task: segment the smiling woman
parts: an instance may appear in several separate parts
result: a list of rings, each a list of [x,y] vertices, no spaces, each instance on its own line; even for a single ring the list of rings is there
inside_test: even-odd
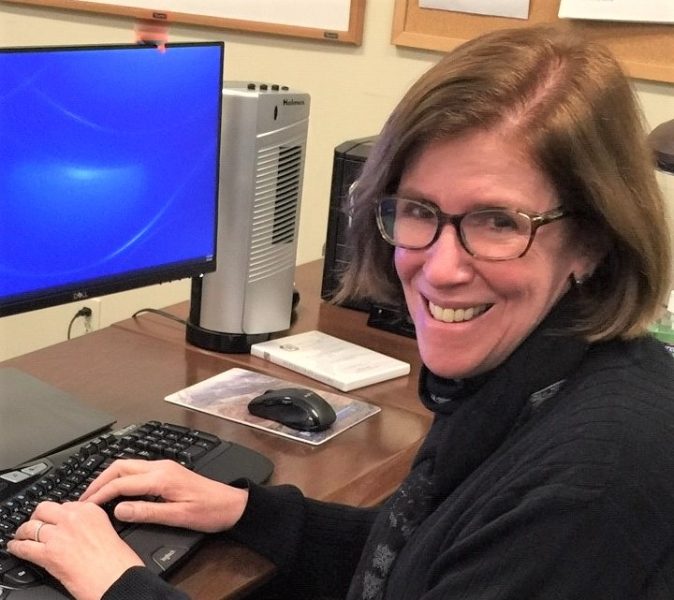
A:
[[[674,576],[674,454],[666,449],[674,447],[674,360],[646,331],[667,291],[670,256],[664,209],[630,85],[609,52],[567,29],[545,26],[502,31],[470,41],[446,56],[411,88],[378,136],[353,195],[353,254],[340,295],[406,299],[423,361],[419,383],[420,401],[436,417],[406,479],[384,505],[369,509],[314,502],[293,486],[262,487],[242,481],[234,488],[207,481],[177,467],[116,462],[92,483],[79,502],[66,508],[38,505],[35,515],[47,523],[37,543],[35,522],[22,524],[8,549],[45,566],[74,591],[101,588],[101,578],[80,568],[57,546],[81,548],[80,538],[97,541],[88,548],[110,584],[102,599],[147,598],[177,599],[185,597],[141,567],[91,505],[142,490],[165,500],[150,507],[132,500],[117,505],[117,518],[175,524],[198,522],[202,531],[221,531],[272,560],[279,573],[258,598],[345,598],[349,600],[398,600],[444,598],[471,600],[548,600],[552,598],[590,598],[594,600],[671,600]]]
[[[674,363],[646,330],[658,313],[669,288],[670,252],[663,205],[632,88],[609,52],[565,27],[541,26],[491,33],[453,50],[413,86],[389,118],[350,197],[352,257],[335,301],[364,297],[395,304],[403,297],[413,320],[424,368],[420,379],[421,399],[437,417],[410,475],[373,526],[354,577],[349,598],[420,598],[426,595],[468,598],[667,598],[672,582],[674,528],[667,516],[674,508],[674,485],[653,470],[674,467],[660,450],[674,442],[670,429],[674,424]],[[647,524],[638,515],[648,514],[653,498],[665,511]],[[435,557],[421,565],[420,548]],[[646,554],[621,548],[651,548]],[[382,551],[392,557],[382,567]],[[404,532],[391,523],[402,521]]]
[[[539,168],[530,160],[524,159],[518,142],[500,128],[490,131],[464,134],[455,139],[432,142],[406,167],[398,187],[404,195],[430,199],[446,213],[465,215],[458,236],[454,226],[438,229],[429,244],[417,248],[402,245],[403,231],[396,231],[395,266],[416,331],[420,353],[425,365],[435,374],[450,378],[471,377],[485,372],[502,363],[542,320],[570,288],[573,275],[593,272],[601,256],[578,235],[571,219],[561,219],[566,214],[560,207],[560,199]],[[541,226],[540,232],[533,228],[528,214],[534,214]],[[468,218],[479,221],[481,227],[465,225]],[[485,222],[474,215],[495,214]],[[557,217],[540,220],[543,214]],[[466,311],[473,317],[465,320]]]
[[[573,278],[585,281],[582,291],[576,290],[577,302],[583,309],[575,321],[579,331],[594,340],[642,335],[659,312],[668,289],[670,251],[663,202],[655,181],[652,156],[645,143],[640,113],[631,87],[617,63],[603,47],[590,42],[583,44],[569,27],[546,28],[555,38],[531,45],[531,36],[542,28],[526,28],[491,34],[463,44],[426,73],[409,91],[388,120],[378,139],[350,200],[352,207],[353,253],[337,299],[362,296],[394,304],[400,301],[400,283],[393,267],[391,243],[402,246],[384,226],[384,240],[377,234],[377,214],[371,209],[391,195],[428,201],[451,215],[484,208],[504,207],[535,214],[558,208],[574,216],[569,221],[590,254],[603,257],[592,271],[573,273]],[[449,195],[458,183],[447,174],[440,190],[405,189],[401,181],[409,170],[418,169],[419,157],[432,143],[454,142],[458,153],[471,149],[471,144],[458,145],[458,141],[475,132],[492,132],[491,155],[481,157],[474,145],[474,184],[473,204],[467,207],[441,206],[438,198]],[[519,164],[538,177],[553,201],[544,206],[535,207],[536,196],[521,197],[525,190],[518,182]],[[511,168],[501,169],[506,189],[498,190],[498,182],[486,179],[490,171],[507,162]],[[425,170],[439,170],[444,159],[451,170],[456,159],[446,154]],[[521,196],[504,197],[509,190],[519,190]]]

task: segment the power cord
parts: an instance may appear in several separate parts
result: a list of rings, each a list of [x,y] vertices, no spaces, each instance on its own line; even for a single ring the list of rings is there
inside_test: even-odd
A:
[[[132,314],[132,318],[135,319],[142,314],[148,312],[164,317],[177,322],[188,327],[188,320],[176,316],[166,311],[159,309],[151,308],[147,307],[138,310]],[[296,308],[300,300],[300,293],[294,288],[292,303],[291,323],[293,323],[297,317]],[[212,333],[211,331],[194,324],[189,325],[194,329],[207,333]]]
[[[134,319],[142,313],[149,312],[172,320],[182,324],[188,327],[188,321],[165,311],[159,309],[149,308],[143,308],[135,312],[132,316]],[[191,328],[206,333],[213,333],[209,330],[193,324],[189,324]]]
[[[85,306],[79,309],[71,319],[67,329],[67,339],[69,340],[71,339],[72,327],[75,321],[79,318],[84,317],[85,319],[91,317],[93,313],[91,308]]]
[[[132,316],[134,319],[141,314],[147,312],[153,313],[175,321],[187,326],[187,320],[183,319],[165,311],[159,309],[149,308],[142,308],[135,312]]]
[[[135,312],[132,316],[135,320],[138,316],[143,313],[148,312],[170,319],[179,323],[183,325],[188,326],[195,330],[208,334],[214,333],[210,330],[188,322],[187,320],[176,316],[163,310],[151,308],[143,308]]]

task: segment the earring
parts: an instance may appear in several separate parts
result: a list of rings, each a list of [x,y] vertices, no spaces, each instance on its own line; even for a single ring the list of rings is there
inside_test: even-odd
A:
[[[576,273],[572,273],[572,280],[575,285],[579,287],[583,285],[589,278],[592,274],[578,275],[574,274]]]

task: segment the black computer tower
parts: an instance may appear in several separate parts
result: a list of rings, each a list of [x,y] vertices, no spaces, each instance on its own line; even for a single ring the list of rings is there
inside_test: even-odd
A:
[[[334,152],[330,202],[321,293],[323,300],[332,300],[338,285],[339,275],[348,263],[350,251],[348,244],[349,214],[349,190],[359,177],[370,150],[377,136],[371,136],[344,142],[335,148]],[[366,299],[345,301],[340,304],[349,308],[369,312],[368,325],[410,337],[414,337],[414,327],[404,307],[382,306]]]
[[[339,274],[349,260],[349,250],[346,238],[349,226],[348,205],[349,190],[360,174],[376,136],[371,136],[344,142],[336,147],[334,151],[332,179],[327,233],[321,294],[323,299],[331,300],[337,288]],[[359,302],[351,301],[341,304],[348,307],[369,312],[370,303],[364,300]]]

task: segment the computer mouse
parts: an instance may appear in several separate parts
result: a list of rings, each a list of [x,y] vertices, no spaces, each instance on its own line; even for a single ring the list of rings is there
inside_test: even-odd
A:
[[[335,422],[336,415],[331,405],[322,397],[314,391],[304,388],[282,388],[269,390],[249,401],[248,408],[250,413],[259,417],[275,421],[297,430],[313,432],[325,430]]]

